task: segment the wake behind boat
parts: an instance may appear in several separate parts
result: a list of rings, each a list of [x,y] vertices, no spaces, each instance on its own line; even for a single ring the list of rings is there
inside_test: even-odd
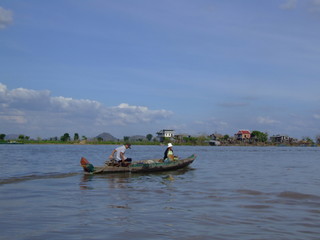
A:
[[[155,172],[162,171],[175,170],[183,168],[189,165],[196,159],[196,155],[195,154],[183,159],[178,159],[167,162],[165,162],[161,159],[155,159],[136,161],[132,162],[129,166],[124,167],[110,162],[103,166],[94,167],[86,158],[82,157],[80,163],[83,169],[86,174],[92,174],[111,173],[130,172],[134,173]]]

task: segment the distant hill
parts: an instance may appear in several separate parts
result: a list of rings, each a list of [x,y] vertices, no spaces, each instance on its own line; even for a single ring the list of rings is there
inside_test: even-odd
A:
[[[117,141],[118,139],[113,136],[109,133],[104,133],[106,132],[102,133],[95,137],[96,138],[98,139],[99,138],[103,139],[103,141]]]

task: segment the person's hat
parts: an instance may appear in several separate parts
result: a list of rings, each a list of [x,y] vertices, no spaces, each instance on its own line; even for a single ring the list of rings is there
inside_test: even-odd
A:
[[[168,148],[171,147],[172,147],[174,146],[170,143],[168,143]]]

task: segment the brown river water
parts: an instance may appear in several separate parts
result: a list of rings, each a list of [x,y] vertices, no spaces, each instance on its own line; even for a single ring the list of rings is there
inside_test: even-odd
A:
[[[133,240],[152,239],[203,240],[209,239],[238,240],[296,240],[320,240],[320,147],[218,147],[174,146],[175,154],[185,158],[194,153],[198,156],[191,166],[183,170],[150,174],[116,174],[85,176],[79,164],[80,157],[84,156],[95,165],[102,165],[115,145],[6,145],[0,146],[0,240],[24,240],[81,239],[85,240],[96,239],[128,239]],[[162,157],[165,147],[161,146],[133,146],[131,150],[127,150],[127,155],[135,160]]]

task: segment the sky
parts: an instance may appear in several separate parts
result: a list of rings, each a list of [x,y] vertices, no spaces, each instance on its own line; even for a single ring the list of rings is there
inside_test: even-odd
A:
[[[22,134],[35,138],[59,137],[66,133],[92,137],[106,131],[116,137],[153,134],[163,129],[172,129],[177,134],[202,135],[216,133],[233,136],[240,128],[265,132],[270,136],[280,134],[298,138],[309,137],[315,139],[320,133],[320,0],[173,0],[89,0],[22,1],[16,0],[0,0],[0,134]]]

